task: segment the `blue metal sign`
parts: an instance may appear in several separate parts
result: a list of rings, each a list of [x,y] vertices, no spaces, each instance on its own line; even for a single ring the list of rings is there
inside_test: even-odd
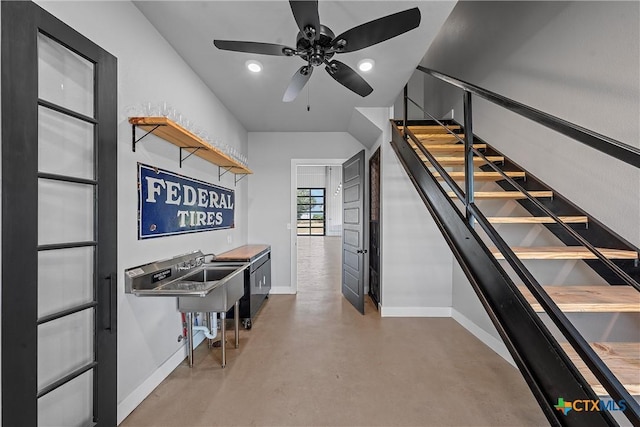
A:
[[[138,163],[138,239],[142,239],[219,229],[234,228],[234,216],[235,196],[234,191],[157,168]]]

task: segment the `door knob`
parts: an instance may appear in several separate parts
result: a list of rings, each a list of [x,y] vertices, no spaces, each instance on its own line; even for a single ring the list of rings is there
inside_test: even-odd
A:
[[[358,253],[366,254],[367,252],[367,250],[365,249],[363,250],[357,250],[357,254]]]

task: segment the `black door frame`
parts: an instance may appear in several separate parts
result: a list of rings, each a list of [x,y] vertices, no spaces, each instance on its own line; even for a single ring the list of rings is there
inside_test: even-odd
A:
[[[94,90],[96,175],[95,210],[96,220],[95,239],[96,255],[94,293],[95,317],[94,321],[95,333],[94,422],[99,426],[116,425],[117,409],[116,292],[117,240],[117,59],[32,2],[20,1],[3,1],[1,5],[2,105],[2,417],[2,425],[37,425],[38,410],[37,367],[38,288],[37,259],[39,250],[47,249],[38,246],[38,106],[43,105],[38,98],[37,34],[41,32],[93,63],[95,68],[95,86]],[[61,107],[52,106],[55,110],[74,116],[78,115]],[[65,245],[56,245],[55,250]]]
[[[369,232],[369,294],[374,304],[377,311],[381,299],[380,290],[380,165],[381,167],[380,159],[381,151],[379,147],[369,159],[369,210],[368,214]],[[377,174],[372,173],[375,167]]]

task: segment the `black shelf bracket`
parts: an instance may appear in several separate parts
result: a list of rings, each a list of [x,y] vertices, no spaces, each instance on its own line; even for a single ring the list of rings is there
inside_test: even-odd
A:
[[[136,134],[135,130],[137,126],[136,124],[132,124],[132,151],[135,152],[136,150],[136,144],[142,140],[144,138],[155,131],[158,127],[162,126],[164,125],[159,124],[154,126],[151,130],[147,131],[144,135],[137,139],[136,138]]]
[[[179,147],[179,167],[182,168],[182,165],[183,161],[187,159],[201,149],[204,149],[204,147]],[[187,156],[183,158],[182,154],[183,150],[187,150],[189,149],[193,149]]]
[[[235,184],[236,186],[238,182],[247,176],[247,174],[236,174],[235,177]],[[238,175],[240,175],[240,178],[238,178]]]
[[[231,172],[231,171],[233,167],[231,166],[220,166],[220,165],[218,166],[219,172],[218,177],[220,182],[221,177],[225,175],[226,173]],[[224,171],[224,172],[222,171],[223,169]]]

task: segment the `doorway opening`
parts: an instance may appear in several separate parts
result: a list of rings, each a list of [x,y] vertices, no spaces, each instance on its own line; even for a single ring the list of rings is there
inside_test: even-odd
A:
[[[342,159],[329,160],[292,164],[292,182],[295,195],[295,225],[292,231],[292,283],[296,283],[296,292],[320,292],[325,293],[340,292],[341,276],[342,212]]]

